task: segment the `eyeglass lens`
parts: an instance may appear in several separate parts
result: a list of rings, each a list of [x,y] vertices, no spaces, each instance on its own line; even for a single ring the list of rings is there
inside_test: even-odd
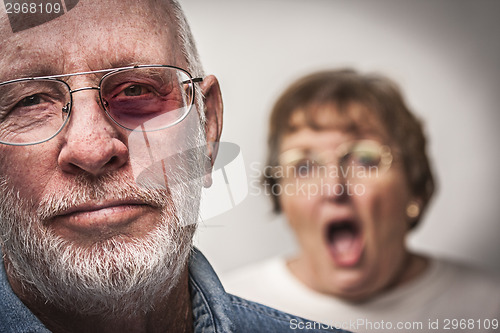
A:
[[[179,69],[168,67],[141,67],[113,72],[104,76],[100,84],[100,98],[105,111],[112,120],[123,128],[134,131],[153,131],[169,127],[181,121],[188,113],[193,101],[194,90],[192,81],[187,73]],[[0,85],[0,142],[11,144],[32,144],[45,141],[53,137],[61,130],[67,121],[72,101],[70,87],[62,81],[53,79],[28,79],[20,81],[16,81]]]
[[[191,106],[193,99],[193,83],[185,72],[174,68],[156,67],[146,67],[120,71],[104,77],[101,83],[101,99],[106,112],[117,123],[123,127],[132,130],[153,131],[168,127],[183,119]]]
[[[39,79],[41,80],[30,80],[14,82],[0,86],[0,142],[19,144],[36,142],[50,138],[60,130],[66,121],[67,117],[67,113],[62,110],[68,110],[71,103],[71,95],[68,86],[60,81]]]
[[[331,151],[313,151],[298,149],[285,152],[282,160],[282,166],[285,168],[284,173],[285,178],[306,181],[313,181],[322,179],[326,177],[336,177],[361,181],[375,178],[387,170],[390,165],[389,157],[385,154],[389,153],[384,150],[382,146],[374,142],[368,141],[361,141],[349,145],[348,148],[343,150],[337,155]]]

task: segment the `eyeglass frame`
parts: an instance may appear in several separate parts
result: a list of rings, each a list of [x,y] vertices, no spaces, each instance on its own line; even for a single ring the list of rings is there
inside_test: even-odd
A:
[[[101,85],[104,79],[109,76],[122,71],[140,68],[151,68],[155,67],[170,68],[182,71],[188,76],[190,81],[193,86],[193,92],[189,109],[184,115],[173,123],[165,127],[157,129],[145,131],[146,132],[152,132],[162,130],[173,126],[185,119],[190,112],[195,101],[195,94],[196,90],[194,84],[204,81],[202,77],[193,77],[188,71],[180,67],[169,65],[137,65],[91,71],[87,71],[74,73],[22,78],[0,82],[0,87],[7,84],[26,81],[33,81],[44,80],[61,82],[68,88],[70,100],[69,101],[70,105],[69,110],[65,111],[67,105],[63,107],[61,111],[67,114],[66,118],[59,129],[53,135],[46,139],[31,143],[9,143],[0,141],[0,144],[3,144],[13,146],[26,146],[40,144],[48,141],[52,139],[60,133],[69,121],[73,105],[73,93],[85,90],[99,90],[99,99],[100,105],[107,117],[120,127],[129,131],[138,131],[138,130],[127,128],[116,121],[107,111],[102,98],[101,91]],[[72,90],[67,82],[58,78],[77,76],[80,75],[99,74],[97,73],[107,73],[101,77],[97,86],[93,86],[83,87]]]
[[[325,163],[320,163],[321,166],[327,167],[329,164],[334,163],[338,166],[340,166],[340,161],[342,157],[346,156],[349,149],[344,148],[349,145],[353,146],[355,142],[356,143],[363,142],[367,142],[374,143],[379,146],[380,160],[378,167],[383,166],[383,173],[387,172],[391,167],[394,161],[394,153],[398,153],[395,151],[388,145],[382,144],[378,141],[366,139],[362,139],[360,140],[356,140],[345,142],[335,149],[323,149],[320,155],[322,155],[328,151],[335,151],[335,158],[332,158],[332,160]],[[282,181],[288,178],[298,179],[296,176],[291,177],[285,176],[276,176],[279,172],[277,169],[284,167],[286,168],[295,166],[289,165],[291,162],[283,163],[280,161],[278,166],[272,167],[271,172],[271,177],[279,181]],[[300,150],[305,150],[300,148],[291,148],[279,154],[279,161],[282,155],[295,151]]]

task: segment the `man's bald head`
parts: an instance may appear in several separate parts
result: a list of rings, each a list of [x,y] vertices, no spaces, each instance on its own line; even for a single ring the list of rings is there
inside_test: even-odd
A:
[[[162,30],[170,30],[170,45],[174,41],[187,64],[187,70],[195,76],[202,76],[203,72],[196,47],[189,26],[178,1],[174,0],[112,0],[108,1],[90,0],[71,1],[78,4],[69,6],[66,0],[66,6],[61,6],[59,14],[55,14],[52,6],[52,13],[43,12],[43,6],[36,7],[39,12],[31,14],[16,13],[11,8],[8,15],[5,6],[0,6],[0,54],[5,43],[14,42],[27,34],[31,34],[33,30],[43,28],[44,25],[59,25],[66,30],[68,18],[79,25],[86,24],[95,24],[102,20],[108,20],[117,16],[129,16],[128,24],[132,24],[138,19],[143,18],[150,23],[151,33],[157,33]],[[71,41],[71,34],[68,34],[68,41]],[[38,42],[43,43],[44,39]],[[31,23],[26,26],[26,22]],[[100,29],[96,26],[95,30]]]

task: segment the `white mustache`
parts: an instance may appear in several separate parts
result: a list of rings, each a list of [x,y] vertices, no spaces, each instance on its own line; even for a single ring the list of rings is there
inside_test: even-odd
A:
[[[90,179],[86,177],[78,177],[71,181],[71,184],[67,185],[63,191],[53,192],[49,195],[44,196],[38,205],[37,212],[37,216],[43,223],[54,217],[62,214],[79,206],[84,206],[94,202],[113,201],[117,201],[138,202],[149,205],[155,208],[160,208],[172,203],[169,188],[145,187],[145,184],[138,185],[133,181],[122,176],[112,175],[105,175],[95,179]]]

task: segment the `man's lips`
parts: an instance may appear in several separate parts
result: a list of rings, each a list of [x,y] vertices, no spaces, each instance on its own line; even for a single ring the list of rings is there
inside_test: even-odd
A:
[[[101,230],[120,229],[125,227],[142,216],[154,210],[154,207],[139,200],[107,200],[109,201],[89,202],[83,204],[72,206],[60,212],[51,219],[49,223],[53,224],[55,227],[69,229],[73,231],[84,232],[91,232],[97,230]]]
[[[141,205],[145,205],[145,203],[141,201],[137,200],[108,200],[106,201],[93,202],[89,202],[82,204],[76,205],[66,209],[57,214],[57,216],[65,216],[73,214],[85,213],[94,212],[107,209],[112,209],[117,207],[130,206]]]

